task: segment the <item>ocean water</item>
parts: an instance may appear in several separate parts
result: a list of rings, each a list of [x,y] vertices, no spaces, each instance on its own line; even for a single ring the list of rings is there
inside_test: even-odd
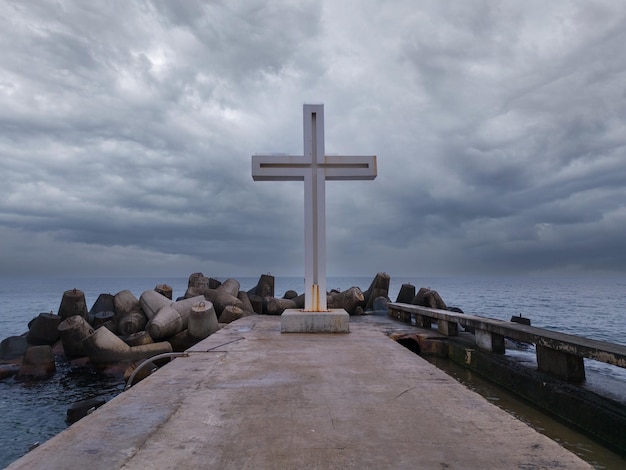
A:
[[[562,332],[626,345],[626,278],[573,278],[473,277],[457,278],[395,277],[391,273],[390,299],[395,300],[402,284],[411,284],[417,288],[426,287],[437,290],[448,306],[460,307],[465,313],[505,320],[520,315],[531,319],[533,325]],[[56,374],[51,379],[35,383],[17,382],[12,377],[0,382],[0,468],[28,452],[29,447],[43,442],[67,427],[65,420],[67,406],[78,400],[97,397],[108,400],[120,393],[124,385],[118,377],[105,375],[87,367],[78,367],[59,361]],[[0,279],[0,339],[25,333],[28,322],[42,312],[57,312],[64,291],[75,288],[84,291],[89,309],[101,293],[115,293],[127,289],[137,296],[161,283],[172,287],[174,298],[184,295],[188,278],[147,278],[56,278]],[[626,370],[589,360],[585,366],[599,381],[611,387],[626,383]],[[373,280],[373,276],[328,277],[327,288],[344,290],[354,285],[365,291]],[[287,290],[304,291],[303,278],[277,277],[275,281],[275,293],[278,298]],[[256,286],[258,277],[236,277],[244,291]]]

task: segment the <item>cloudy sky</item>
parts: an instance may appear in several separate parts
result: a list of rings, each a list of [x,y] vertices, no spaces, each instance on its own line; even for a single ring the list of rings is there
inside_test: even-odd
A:
[[[353,0],[95,1],[7,0],[0,5],[0,275],[186,275],[199,270],[210,276],[303,275],[303,185],[299,182],[253,182],[250,161],[252,153],[302,154],[302,104],[324,103],[328,154],[378,155],[377,180],[327,183],[328,275],[371,275],[382,270],[394,275],[626,273],[626,5],[612,0],[525,1]]]

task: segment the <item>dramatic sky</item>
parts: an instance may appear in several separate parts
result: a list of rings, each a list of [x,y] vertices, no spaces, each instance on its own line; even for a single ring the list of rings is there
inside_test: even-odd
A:
[[[5,0],[0,7],[0,275],[187,275],[198,270],[209,276],[303,275],[303,185],[299,182],[253,182],[250,161],[252,153],[302,154],[302,103],[324,103],[327,154],[378,155],[377,180],[327,183],[328,275],[372,275],[382,270],[394,275],[626,273],[626,5],[612,0],[471,0],[444,2],[437,0],[321,0],[125,1]]]

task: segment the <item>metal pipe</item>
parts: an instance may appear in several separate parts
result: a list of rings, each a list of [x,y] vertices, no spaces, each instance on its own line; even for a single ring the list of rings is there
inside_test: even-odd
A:
[[[128,390],[132,386],[134,378],[139,371],[141,369],[146,365],[156,360],[169,357],[173,358],[178,357],[187,357],[190,355],[186,352],[169,352],[165,353],[162,353],[149,358],[143,361],[133,372],[129,378],[125,387],[124,391]]]

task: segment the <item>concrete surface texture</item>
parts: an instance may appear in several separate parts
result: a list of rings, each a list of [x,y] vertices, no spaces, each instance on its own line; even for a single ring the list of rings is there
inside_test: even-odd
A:
[[[201,468],[232,469],[379,469],[387,468],[462,469],[486,469],[593,468],[584,461],[484,399],[384,334],[385,324],[352,318],[349,334],[281,334],[279,317],[253,316],[236,321],[192,348],[190,357],[175,360],[8,467],[12,469],[192,469]]]

